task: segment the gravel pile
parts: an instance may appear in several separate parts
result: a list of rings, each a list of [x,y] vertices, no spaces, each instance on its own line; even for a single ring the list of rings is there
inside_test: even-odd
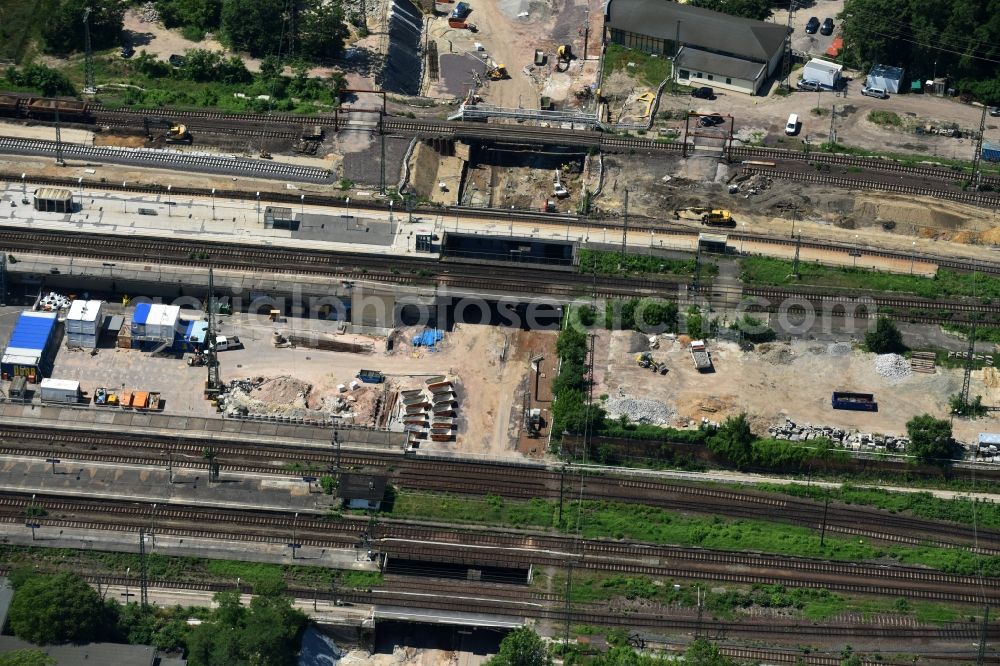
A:
[[[622,415],[626,415],[630,421],[660,425],[670,424],[675,412],[660,401],[622,397],[609,399],[606,403],[605,408],[610,418],[618,418]]]
[[[900,380],[908,377],[911,373],[911,369],[909,361],[905,358],[896,354],[884,354],[876,356],[874,363],[875,371],[882,377],[892,380]]]
[[[827,352],[830,356],[841,357],[850,355],[852,352],[852,346],[848,343],[839,342],[828,345]]]
[[[160,17],[155,2],[147,2],[138,7],[138,15],[140,22],[149,23],[155,23],[159,21]]]

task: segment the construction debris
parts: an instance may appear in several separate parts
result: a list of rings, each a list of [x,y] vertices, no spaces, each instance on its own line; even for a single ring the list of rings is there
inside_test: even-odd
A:
[[[901,380],[911,376],[911,369],[909,361],[905,358],[897,354],[883,354],[875,357],[874,364],[875,371],[881,376],[887,379],[894,380]]]
[[[819,438],[824,438],[829,440],[836,446],[858,450],[865,450],[904,451],[909,443],[908,438],[889,435],[857,432],[834,427],[808,424],[798,424],[790,419],[786,419],[783,425],[768,427],[768,434],[774,439],[798,442],[805,442]]]
[[[613,419],[626,416],[630,422],[658,425],[666,425],[670,424],[675,415],[674,411],[661,401],[626,397],[610,398],[605,405],[608,416]]]
[[[144,2],[139,8],[137,12],[140,22],[147,23],[156,23],[160,21],[160,16],[155,2]]]

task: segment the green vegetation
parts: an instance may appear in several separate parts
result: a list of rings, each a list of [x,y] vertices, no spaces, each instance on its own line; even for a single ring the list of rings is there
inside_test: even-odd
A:
[[[776,339],[776,332],[763,321],[755,318],[749,315],[744,315],[741,319],[731,324],[730,328],[741,332],[743,340],[754,343],[763,343],[770,342]]]
[[[902,120],[895,112],[882,110],[871,110],[867,116],[869,121],[875,124],[883,125],[898,126],[902,125]]]
[[[329,475],[324,475],[318,479],[323,491],[327,495],[332,495],[337,486],[337,479]]]
[[[16,62],[20,62],[25,54],[29,44],[40,37],[44,21],[39,21],[37,17],[45,15],[51,11],[53,6],[53,0],[0,0],[0,55],[0,59]]]
[[[992,577],[1000,576],[1000,557],[980,557],[967,551],[926,546],[917,547],[872,545],[863,540],[827,536],[821,546],[820,536],[815,530],[799,526],[755,520],[731,520],[718,517],[687,516],[650,506],[602,501],[564,502],[562,521],[558,520],[558,502],[535,499],[525,502],[499,498],[475,499],[430,493],[415,493],[399,490],[392,517],[437,520],[454,523],[475,523],[509,527],[538,527],[570,532],[579,524],[584,538],[610,538],[723,550],[749,551],[847,561],[860,561],[891,558],[906,564],[929,566],[946,572],[972,575],[977,573],[981,563],[985,575]]]
[[[121,35],[126,5],[116,0],[51,0],[47,3],[49,11],[40,23],[44,49],[47,53],[64,54],[83,50],[85,42],[83,16],[85,8],[89,7],[91,11],[89,21],[92,49],[100,50],[117,46]]]
[[[978,0],[940,0],[930,3],[919,0],[902,0],[888,4],[882,0],[846,0],[842,14],[852,18],[840,23],[846,48],[843,56],[845,64],[866,71],[870,65],[877,63],[891,63],[905,68],[908,77],[919,79],[942,73],[957,81],[959,90],[970,92],[986,104],[1000,104],[1000,79],[993,60],[996,56],[996,44],[1000,43],[1000,24],[994,20],[996,14],[994,5]],[[949,49],[944,45],[961,45],[961,48]]]
[[[676,303],[651,298],[623,300],[611,299],[606,301],[604,323],[606,328],[610,330],[634,330],[645,333],[676,332],[678,324],[678,309]]]
[[[256,56],[272,55],[281,49],[281,40],[275,36],[288,34],[285,47],[288,51],[297,53],[311,62],[327,61],[340,53],[348,32],[340,2],[325,3],[320,0],[306,0],[296,3],[296,19],[290,23],[285,15],[285,6],[272,0],[223,0],[220,18],[222,36],[226,44],[237,50],[245,50]]]
[[[57,663],[55,659],[47,655],[44,651],[37,649],[22,649],[0,654],[0,666],[56,666]]]
[[[688,0],[690,5],[729,14],[735,16],[765,21],[771,17],[773,3],[769,0]]]
[[[5,72],[6,88],[16,91],[26,90],[31,91],[36,90],[47,96],[62,96],[75,95],[76,91],[72,83],[62,72],[39,64],[30,64],[20,69],[11,67]]]
[[[528,627],[521,627],[512,631],[501,641],[498,653],[486,662],[485,666],[551,666],[552,658],[545,643],[534,630]]]
[[[659,87],[660,83],[671,76],[671,61],[664,57],[657,57],[616,44],[607,44],[604,59],[604,76],[608,76],[615,72],[620,70],[653,88]],[[634,63],[630,68],[629,63]]]
[[[901,334],[894,322],[886,317],[879,317],[873,330],[866,332],[864,342],[866,349],[870,352],[878,354],[896,353],[901,354],[907,350],[902,340]]]
[[[272,585],[284,582],[305,586],[313,585],[328,588],[335,584],[357,588],[369,588],[381,584],[381,574],[330,569],[325,567],[297,566],[184,557],[172,557],[150,552],[147,556],[148,576],[153,580],[214,581],[223,579],[235,582],[237,578],[251,585]],[[138,572],[140,565],[138,555],[100,551],[82,551],[67,549],[47,549],[16,546],[0,546],[0,561],[15,567],[31,567],[43,572],[68,569],[106,574],[120,575],[128,568]]]
[[[885,273],[862,269],[829,267],[816,264],[800,263],[801,279],[788,278],[791,273],[791,262],[761,257],[750,257],[742,260],[741,265],[742,270],[741,279],[748,284],[782,285],[791,284],[806,284],[856,290],[860,289],[876,291],[904,292],[931,299],[957,297],[978,297],[986,302],[990,299],[1000,299],[1000,279],[979,273],[960,273],[945,269],[939,269],[936,276],[932,278],[902,274]]]
[[[921,462],[943,465],[952,463],[953,458],[961,455],[961,446],[952,439],[952,428],[950,422],[944,419],[937,419],[927,414],[910,418],[906,425],[910,443],[907,452]]]
[[[575,327],[567,327],[561,332],[557,341],[556,349],[561,362],[559,374],[553,382],[552,389],[554,397],[551,431],[553,440],[558,441],[564,432],[581,433],[587,430],[597,431],[605,417],[604,410],[598,405],[588,404],[587,396],[588,381],[586,377],[587,334]]]
[[[757,488],[772,492],[779,492],[798,497],[806,497],[822,502],[825,497],[850,504],[871,506],[897,513],[905,513],[925,519],[947,521],[968,525],[975,523],[985,529],[1000,529],[1000,505],[981,502],[975,504],[966,498],[945,499],[937,498],[927,492],[895,492],[846,484],[838,488],[832,488],[795,484],[759,484]]]
[[[106,628],[113,620],[97,592],[77,575],[67,573],[46,576],[34,575],[13,577],[12,582],[16,591],[10,607],[8,620],[11,631],[19,638],[40,645],[70,642],[86,643],[100,639],[106,634]]]
[[[694,274],[696,263],[694,259],[671,259],[649,255],[625,254],[624,262],[619,252],[583,249],[579,250],[579,272],[586,274],[597,273],[601,275],[654,274],[680,275],[689,276]],[[703,262],[700,267],[702,276],[710,276],[718,273],[717,265]]]

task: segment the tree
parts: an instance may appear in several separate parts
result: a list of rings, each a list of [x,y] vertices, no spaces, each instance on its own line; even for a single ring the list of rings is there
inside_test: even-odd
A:
[[[161,18],[166,26],[170,28],[188,26],[192,26],[205,31],[211,31],[219,28],[222,3],[222,0],[158,0],[157,7]]]
[[[865,335],[865,345],[868,351],[878,354],[899,353],[906,351],[906,347],[903,343],[901,333],[893,322],[886,317],[878,317],[874,330],[868,331]]]
[[[764,21],[771,17],[772,12],[770,0],[689,0],[688,4],[736,16]]]
[[[282,586],[259,586],[248,608],[242,605],[235,591],[219,593],[215,598],[218,605],[209,622],[204,622],[192,631],[187,641],[189,663],[193,666],[213,666],[217,664],[266,664],[270,666],[294,666],[297,662],[297,654],[300,633],[308,623],[308,617],[292,607],[291,600],[281,594]]]
[[[345,39],[350,36],[340,2],[324,2],[320,0],[311,0],[299,15],[298,53],[312,61],[328,61],[340,54],[343,49]]]
[[[730,417],[721,425],[713,436],[708,441],[709,448],[714,452],[724,457],[740,468],[751,462],[753,455],[753,444],[756,439],[751,430],[746,413],[742,413],[737,416]]]
[[[88,642],[98,638],[106,626],[110,624],[107,611],[96,591],[81,578],[70,572],[53,575],[37,575],[26,580],[16,589],[9,613],[9,625],[14,634],[20,638],[40,645],[69,642]]]
[[[37,649],[22,649],[2,654],[0,654],[0,666],[55,666],[57,663],[55,659],[49,656],[41,650]]]
[[[948,420],[937,419],[928,414],[920,415],[909,420],[906,425],[908,435],[910,440],[909,453],[922,462],[928,462],[938,464],[949,464],[955,452],[956,445],[952,438],[952,428]]]
[[[545,644],[535,631],[525,626],[512,631],[501,641],[498,654],[486,662],[486,666],[544,666],[553,664]]]
[[[92,49],[99,50],[118,45],[121,35],[126,4],[115,0],[61,0],[52,11],[47,14],[42,24],[42,34],[45,51],[49,53],[64,54],[84,50],[85,42],[83,17],[85,8],[91,7],[89,21]]]
[[[677,331],[678,308],[676,303],[672,302],[649,298],[644,298],[636,305],[634,317],[636,329],[642,332],[652,332],[659,329],[670,331]]]
[[[714,645],[707,640],[702,638],[698,638],[693,641],[685,652],[684,661],[685,666],[733,666],[736,662],[722,655],[718,647]]]
[[[76,91],[67,77],[61,72],[43,65],[33,63],[23,67],[19,70],[13,67],[7,68],[6,77],[9,82],[19,87],[27,87],[36,89],[46,96],[75,95]]]
[[[285,47],[287,51],[286,25],[282,13],[285,3],[272,0],[224,0],[221,12],[221,30],[224,41],[235,50],[248,51],[254,56],[262,56],[278,52],[281,39],[284,34],[286,42]]]

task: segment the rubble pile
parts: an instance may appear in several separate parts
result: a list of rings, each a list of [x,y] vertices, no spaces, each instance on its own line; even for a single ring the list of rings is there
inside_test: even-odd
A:
[[[620,418],[623,414],[632,422],[659,425],[668,425],[676,414],[669,407],[662,402],[655,400],[641,399],[626,397],[611,398],[604,404],[609,418]]]
[[[794,352],[786,345],[777,345],[764,343],[764,344],[758,345],[757,349],[760,354],[762,360],[775,365],[787,365],[792,363],[794,359]]]
[[[828,345],[827,352],[830,356],[841,357],[850,355],[852,352],[852,347],[849,343],[839,342]]]
[[[262,377],[232,380],[218,399],[226,417],[233,418],[256,418],[326,422],[335,418],[342,422],[363,421],[374,402],[371,389],[352,382],[349,392],[345,386],[335,394],[314,393],[312,385],[288,376],[270,378]]]
[[[884,378],[892,380],[901,380],[907,378],[911,373],[911,364],[907,359],[897,354],[883,354],[876,356],[874,362],[875,372]]]
[[[883,450],[891,452],[905,451],[909,443],[908,438],[890,435],[854,432],[835,427],[807,424],[798,424],[788,418],[782,425],[768,427],[769,436],[777,440],[800,441],[808,441],[820,438],[829,439],[834,445],[855,450]]]
[[[144,2],[138,9],[137,12],[140,22],[147,23],[154,23],[159,22],[160,16],[155,2]]]

